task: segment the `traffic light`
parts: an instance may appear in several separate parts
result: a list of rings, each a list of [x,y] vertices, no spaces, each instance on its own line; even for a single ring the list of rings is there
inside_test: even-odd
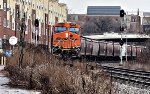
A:
[[[120,44],[121,46],[125,43],[124,42],[123,40],[120,40]]]
[[[125,13],[125,11],[124,10],[120,10],[120,17],[124,17]]]
[[[35,27],[39,27],[39,20],[37,19],[35,19],[35,24],[34,22]]]

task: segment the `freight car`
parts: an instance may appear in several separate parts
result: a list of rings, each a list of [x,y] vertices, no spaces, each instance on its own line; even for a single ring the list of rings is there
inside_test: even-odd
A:
[[[58,23],[54,24],[53,28],[52,37],[52,52],[55,54],[60,54],[61,56],[66,58],[74,56],[84,57],[82,56],[89,57],[98,57],[102,60],[103,59],[120,59],[121,48],[119,43],[117,42],[113,42],[99,41],[86,38],[81,37],[80,34],[80,25],[76,23],[68,22],[64,22],[62,23]],[[133,58],[139,56],[142,51],[142,47],[138,46],[131,45],[127,45],[126,48],[127,48],[127,52],[125,54],[125,46],[123,46],[123,50],[124,49],[122,53],[123,55],[123,57]]]
[[[119,43],[117,42],[113,42],[99,41],[90,39],[82,38],[81,41],[81,48],[79,56],[81,57],[85,56],[86,57],[98,57],[102,60],[103,59],[109,59],[113,60],[114,59],[118,59],[116,60],[120,59],[121,47]],[[140,56],[141,52],[142,52],[142,48],[141,46],[127,45],[128,46],[123,45],[123,49],[122,54],[125,59],[125,57],[130,58],[134,58],[138,56]],[[125,51],[125,47],[127,48],[127,52]]]

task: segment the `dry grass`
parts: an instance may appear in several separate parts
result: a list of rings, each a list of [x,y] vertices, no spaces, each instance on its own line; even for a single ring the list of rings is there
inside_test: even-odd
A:
[[[21,86],[25,88],[42,90],[43,94],[107,94],[110,92],[108,92],[110,88],[110,79],[108,75],[101,69],[97,69],[91,70],[86,65],[85,60],[84,62],[74,61],[73,63],[73,67],[68,66],[64,66],[64,62],[71,62],[68,60],[69,61],[63,61],[58,58],[54,56],[49,55],[40,47],[36,47],[32,46],[27,46],[25,49],[24,53],[24,57],[22,66],[21,70],[18,66],[18,60],[19,54],[17,51],[14,56],[8,59],[7,64],[5,69],[9,72],[11,83],[14,86]]]
[[[130,61],[127,63],[125,65],[126,68],[137,70],[150,71],[150,54],[149,53],[150,51],[146,50],[141,54],[142,55],[136,58],[138,59]]]

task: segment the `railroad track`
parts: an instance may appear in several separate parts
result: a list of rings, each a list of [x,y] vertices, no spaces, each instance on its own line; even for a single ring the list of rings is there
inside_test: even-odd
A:
[[[150,72],[148,72],[137,70],[139,71],[135,70],[131,70],[123,68],[117,68],[105,66],[102,66],[102,67],[105,71],[110,73],[110,76],[116,79],[118,79],[130,82],[137,83],[141,85],[142,84],[143,85],[150,86]]]
[[[110,76],[116,79],[117,79],[130,82],[136,83],[141,85],[141,84],[143,85],[150,86],[150,72],[148,72],[140,70],[134,70],[123,68],[118,68],[106,66],[101,66],[103,65],[96,64],[96,66],[90,65],[91,64],[86,64],[92,68],[89,68],[93,70],[95,66],[96,68],[98,68],[102,67],[104,70],[105,71],[110,73]],[[69,66],[73,67],[73,62],[69,63],[65,63],[65,65],[71,65]]]

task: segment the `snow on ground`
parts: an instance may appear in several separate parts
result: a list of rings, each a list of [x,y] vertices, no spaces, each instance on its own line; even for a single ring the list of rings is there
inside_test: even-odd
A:
[[[149,89],[145,89],[137,88],[135,85],[134,87],[129,85],[121,84],[116,82],[115,84],[114,82],[116,89],[117,87],[117,90],[115,94],[150,94],[150,90]]]
[[[0,94],[41,94],[41,93],[36,91],[30,90],[14,89],[13,87],[13,89],[6,85],[9,81],[9,78],[5,77],[5,75],[3,75],[2,71],[1,73],[1,70],[3,70],[5,66],[0,66],[0,90]]]

